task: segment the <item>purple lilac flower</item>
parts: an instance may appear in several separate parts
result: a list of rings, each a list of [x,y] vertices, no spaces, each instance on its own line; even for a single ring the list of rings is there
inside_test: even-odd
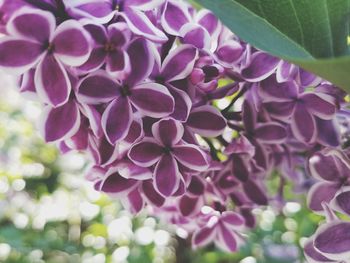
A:
[[[20,76],[19,92],[42,103],[43,109],[39,128],[46,142],[55,142],[63,153],[74,150],[88,153],[92,167],[87,174],[87,179],[94,183],[96,189],[117,198],[134,214],[147,207],[157,216],[192,233],[193,247],[201,247],[213,242],[225,251],[236,251],[243,241],[241,232],[256,225],[252,209],[268,205],[283,206],[283,186],[291,180],[301,192],[309,188],[308,205],[315,212],[327,216],[327,222],[310,238],[305,247],[306,258],[311,262],[347,262],[349,254],[348,222],[336,218],[333,211],[349,216],[349,174],[350,164],[348,151],[349,127],[345,124],[349,115],[344,92],[303,69],[258,50],[241,40],[231,32],[208,10],[197,10],[186,1],[172,0],[68,0],[58,1],[0,0],[0,30],[5,36],[0,38],[0,68]],[[273,171],[278,172],[281,179],[278,195],[272,196],[267,195],[266,184]],[[225,109],[221,105],[221,100],[229,100]]]

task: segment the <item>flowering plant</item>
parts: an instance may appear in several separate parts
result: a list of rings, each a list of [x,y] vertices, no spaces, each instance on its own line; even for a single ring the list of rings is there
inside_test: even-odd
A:
[[[255,48],[241,40],[229,30],[208,9],[197,10],[186,1],[174,0],[39,0],[5,0],[0,4],[1,28],[4,36],[0,38],[0,68],[20,76],[19,91],[44,105],[39,129],[47,142],[55,142],[63,153],[74,150],[86,153],[90,156],[92,165],[86,178],[93,182],[96,188],[120,199],[131,212],[136,213],[147,207],[149,212],[182,228],[192,234],[193,247],[201,247],[213,242],[224,250],[234,252],[244,241],[244,232],[256,225],[252,209],[259,206],[274,205],[278,207],[283,201],[283,185],[292,180],[296,188],[308,191],[308,205],[314,212],[327,215],[327,220],[304,247],[309,262],[348,262],[350,250],[349,222],[340,220],[334,212],[350,215],[349,202],[350,155],[346,147],[348,140],[348,115],[346,94],[330,83],[298,67]],[[266,185],[273,171],[279,171],[281,191],[275,197],[267,194]]]

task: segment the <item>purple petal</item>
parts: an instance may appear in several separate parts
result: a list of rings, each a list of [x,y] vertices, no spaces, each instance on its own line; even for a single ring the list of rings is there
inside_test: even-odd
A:
[[[246,69],[242,70],[241,74],[245,80],[253,82],[258,82],[266,78],[272,74],[276,69],[280,60],[279,59],[268,54],[263,52],[257,52],[252,55],[250,63]]]
[[[105,24],[109,22],[115,15],[116,10],[113,10],[112,2],[109,0],[80,0],[78,1],[65,1],[67,11],[72,17],[77,18],[88,18],[97,23],[101,24]]]
[[[124,70],[123,74],[125,74],[128,72],[130,72],[130,62],[128,54],[124,51],[118,50],[116,50],[112,52],[109,52],[108,56],[106,58],[106,71],[112,75],[116,72],[122,71]]]
[[[319,118],[316,118],[316,119],[318,134],[317,140],[322,144],[327,146],[334,147],[338,147],[340,144],[340,132],[338,127],[338,123],[334,120],[323,120]]]
[[[145,138],[140,142],[132,146],[128,153],[129,158],[136,164],[142,167],[149,167],[153,165],[158,162],[164,152],[163,151],[163,147],[160,146],[157,142],[152,139]]]
[[[65,69],[61,63],[52,55],[46,55],[43,60],[39,64],[35,73],[35,83],[37,92],[39,96],[45,102],[55,107],[60,106],[64,104],[68,101],[71,90],[71,83],[69,79],[68,75]]]
[[[130,99],[134,107],[137,108],[140,113],[147,116],[155,118],[159,118],[167,116],[171,114],[174,110],[174,103],[175,103],[173,98],[166,87],[160,84],[154,83],[147,83],[138,85],[132,89]]]
[[[188,168],[192,170],[199,171],[205,171],[209,166],[205,153],[200,150],[200,148],[194,145],[178,145],[173,147],[173,153],[176,159],[183,165]]]
[[[199,10],[196,16],[196,20],[198,24],[205,28],[209,33],[212,39],[212,45],[211,49],[214,50],[217,48],[218,38],[222,29],[222,25],[217,17],[210,11],[205,9],[200,9],[202,10]]]
[[[126,179],[119,174],[118,172],[112,170],[106,175],[106,179],[101,183],[100,189],[101,191],[109,194],[118,195],[125,195],[129,193],[135,189],[138,185],[138,181],[130,179]]]
[[[222,224],[219,225],[218,233],[218,237],[215,243],[222,249],[228,252],[233,252],[237,251],[238,247],[238,245],[232,230],[230,230],[227,228]]]
[[[181,139],[184,133],[184,129],[181,123],[180,122],[170,118],[166,118],[168,119],[163,119],[153,124],[152,129],[152,133],[154,137],[157,141],[165,146],[172,146],[177,144]]]
[[[304,143],[312,143],[315,139],[317,135],[316,123],[314,117],[309,113],[304,105],[300,103],[297,103],[295,108],[294,109],[294,113],[292,117],[291,127],[293,134],[295,138]]]
[[[245,222],[244,218],[239,214],[234,212],[228,211],[224,211],[226,212],[223,212],[220,219],[227,227],[231,227],[233,226],[235,227],[243,225]]]
[[[125,20],[127,23],[130,29],[134,34],[142,36],[152,41],[157,42],[166,42],[167,40],[167,36],[151,22],[151,21],[144,13],[140,11],[135,9],[127,8],[124,12],[120,14]]]
[[[203,194],[205,190],[205,181],[202,177],[194,175],[191,178],[190,184],[189,184],[187,189],[189,194],[194,195],[192,196],[197,196],[197,197]]]
[[[150,48],[150,44],[145,40],[138,38],[131,43],[127,50],[129,56],[130,64],[130,73],[125,81],[130,87],[136,86],[134,85],[143,81],[151,74],[154,64],[154,57],[152,56],[152,52]]]
[[[324,256],[318,251],[315,249],[313,241],[314,241],[313,238],[310,238],[309,242],[308,240],[304,247],[305,256],[309,263],[317,263],[326,262],[324,263],[336,262]]]
[[[350,254],[350,222],[342,222],[337,221],[322,225],[317,231],[314,238],[314,247],[324,255],[333,259],[341,261],[349,258]]]
[[[342,177],[349,175],[349,170],[343,162],[343,161],[339,159],[336,155],[332,154],[325,154],[321,152],[317,152],[310,157],[308,161],[308,169],[311,175],[315,178],[319,180],[332,182],[336,182],[340,181]]]
[[[244,100],[242,107],[242,115],[244,126],[244,127],[248,133],[253,132],[254,132],[257,120],[257,113],[251,102],[248,100]]]
[[[274,144],[278,144],[284,142],[287,136],[287,132],[285,127],[280,124],[272,122],[268,122],[270,123],[259,124],[254,133],[256,138],[257,139],[262,143]]]
[[[152,10],[153,9],[164,3],[165,0],[128,0],[127,3],[128,6],[144,11]]]
[[[179,186],[180,180],[180,176],[181,176],[179,172],[176,160],[170,155],[168,154],[164,154],[158,163],[155,169],[154,174],[154,185],[157,191],[162,195],[166,197],[170,196],[175,193]]]
[[[136,214],[140,212],[143,208],[145,204],[143,199],[138,189],[135,189],[135,190],[129,193],[127,197],[126,201],[123,202],[124,206],[128,208],[128,209],[131,213]]]
[[[207,30],[201,26],[196,24],[188,23],[183,26],[180,31],[180,34],[182,38],[182,42],[186,44],[190,44],[194,46],[199,49],[209,49],[210,47],[211,41],[210,36]]]
[[[78,105],[74,102],[69,102],[64,105],[56,108],[54,108],[47,106],[43,112],[41,123],[42,123],[42,128],[41,128],[43,136],[46,142],[52,142],[60,140],[63,140],[72,136],[78,131],[80,124],[80,115]]]
[[[55,29],[56,25],[55,17],[49,12],[44,11],[37,9],[33,13],[33,9],[23,8],[14,15],[8,23],[6,28],[8,33],[13,36],[17,36],[35,41],[39,43],[44,43],[51,39],[51,36]]]
[[[170,53],[165,59],[162,66],[161,75],[166,81],[171,82],[169,81],[179,80],[185,78],[190,75],[193,69],[195,61],[197,57],[198,53],[197,49],[193,46],[184,44],[179,47]]]
[[[37,98],[36,90],[34,81],[35,69],[31,69],[22,76],[20,90],[21,93],[26,95],[29,99],[33,99],[36,100]]]
[[[174,99],[175,104],[173,113],[170,116],[173,118],[182,122],[185,122],[187,119],[191,110],[192,102],[188,94],[182,90],[178,89],[174,87],[169,87],[169,91]]]
[[[270,115],[277,119],[281,120],[285,120],[285,121],[289,120],[294,110],[295,104],[294,100],[290,102],[269,102],[264,104],[264,106]]]
[[[232,67],[232,65],[240,60],[244,52],[244,48],[243,47],[238,41],[232,40],[228,40],[219,46],[216,51],[215,55],[219,62],[224,66],[228,67]]]
[[[334,97],[331,96],[326,94],[318,93],[319,94],[313,93],[307,93],[302,95],[300,99],[305,103],[307,108],[310,112],[311,113],[322,119],[324,119],[328,120],[333,118],[336,111],[335,101]]]
[[[132,144],[138,140],[139,138],[143,137],[144,134],[142,120],[135,118],[134,119],[130,127],[128,135],[125,137],[124,142],[131,144]]]
[[[266,195],[266,191],[263,191],[254,181],[250,180],[247,180],[243,185],[244,191],[249,199],[255,203],[259,205],[266,205],[268,204],[268,200]]]
[[[319,182],[312,186],[308,193],[308,198],[307,202],[309,208],[316,212],[322,213],[323,211],[322,202],[328,203],[332,200],[339,188],[338,184],[333,183],[329,183]]]
[[[99,71],[95,73],[87,76],[86,78],[82,79],[78,86],[78,92],[77,97],[80,102],[90,104],[99,104],[108,102],[114,99],[120,95],[120,85],[116,82],[103,71]]]
[[[158,193],[155,189],[153,185],[151,180],[147,180],[149,181],[144,181],[142,185],[142,188],[144,195],[149,202],[150,203],[155,206],[158,207],[162,207],[165,202],[165,198]]]
[[[207,245],[213,241],[216,235],[217,231],[216,232],[216,227],[203,227],[196,231],[192,237],[192,244],[195,248],[200,247],[206,246]]]
[[[92,72],[102,67],[105,62],[106,57],[107,55],[105,51],[104,47],[99,47],[95,48],[91,51],[89,59],[82,65],[77,68],[84,73]]]
[[[191,21],[191,17],[188,11],[188,7],[185,3],[176,1],[167,1],[167,3],[162,14],[161,21],[162,26],[167,33],[173,35],[177,36],[182,26],[186,24]]]
[[[2,37],[0,40],[0,67],[10,73],[17,74],[22,74],[30,69],[36,65],[40,59],[43,53],[42,46],[40,43],[31,42],[27,40],[19,40],[7,37]]]
[[[112,145],[119,141],[125,138],[129,131],[133,118],[133,114],[132,109],[130,103],[128,99],[124,97],[119,97],[111,102],[105,110],[102,116],[101,120],[103,129],[106,136],[108,140]]]
[[[297,98],[298,96],[299,88],[296,82],[292,81],[284,82],[281,83],[277,82],[275,77],[274,75],[262,81],[258,91],[259,91],[259,93],[263,98],[264,102],[268,101],[275,102],[283,102],[290,101]]]
[[[334,204],[338,210],[345,214],[350,215],[350,191],[346,190],[341,190],[341,192],[336,195],[333,201]]]
[[[193,109],[190,114],[188,119],[186,123],[186,126],[193,130],[196,134],[197,133],[202,136],[209,137],[214,137],[219,135],[223,132],[226,127],[226,121],[219,111],[213,107],[208,105],[204,105]]]
[[[202,199],[197,197],[193,198],[186,195],[185,195],[183,196],[182,196],[179,202],[179,210],[182,215],[186,217],[194,215],[198,213],[203,205]]]
[[[91,50],[91,46],[89,40],[89,35],[82,25],[76,21],[72,20],[68,20],[59,25],[56,30],[53,41],[53,51],[56,57],[60,60],[65,64],[71,66],[79,66],[86,62],[90,56]]]

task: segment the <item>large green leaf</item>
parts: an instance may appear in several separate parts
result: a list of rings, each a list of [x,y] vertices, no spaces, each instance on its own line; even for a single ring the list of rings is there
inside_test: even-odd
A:
[[[229,28],[242,39],[256,47],[301,66],[308,70],[313,72],[350,92],[350,59],[347,39],[349,32],[350,0],[195,0],[200,4],[214,12],[223,22]]]

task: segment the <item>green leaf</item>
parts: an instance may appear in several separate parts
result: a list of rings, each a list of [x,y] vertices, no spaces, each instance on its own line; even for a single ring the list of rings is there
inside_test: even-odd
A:
[[[349,32],[350,0],[214,0],[195,0],[200,4],[211,10],[220,18],[222,22],[243,40],[258,48],[296,64],[330,81],[350,92],[350,59],[347,39]]]

